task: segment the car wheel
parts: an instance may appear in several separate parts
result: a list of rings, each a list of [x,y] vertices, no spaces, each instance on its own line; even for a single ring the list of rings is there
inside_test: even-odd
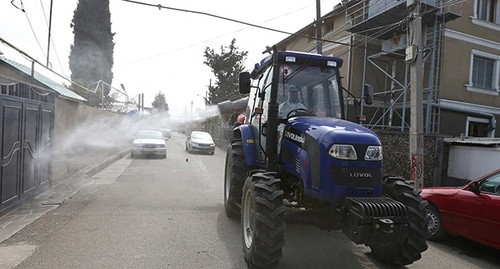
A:
[[[427,210],[427,215],[429,216],[430,220],[428,225],[429,233],[430,234],[428,239],[431,240],[437,240],[443,237],[444,233],[445,233],[439,211],[436,207],[432,205],[428,205]]]

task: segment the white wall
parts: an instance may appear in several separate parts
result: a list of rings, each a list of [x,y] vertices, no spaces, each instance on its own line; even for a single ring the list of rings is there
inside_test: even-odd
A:
[[[448,171],[447,173],[449,177],[459,178],[460,179],[473,180],[495,170],[500,169],[500,148],[481,147],[463,146],[454,145],[450,147]]]

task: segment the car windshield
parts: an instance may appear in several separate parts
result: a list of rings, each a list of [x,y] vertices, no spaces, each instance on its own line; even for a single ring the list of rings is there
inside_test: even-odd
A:
[[[203,139],[207,140],[212,139],[211,135],[207,133],[201,132],[193,132],[191,136],[191,138],[196,139]]]
[[[137,136],[137,138],[146,139],[162,139],[162,135],[161,132],[153,131],[140,131]]]

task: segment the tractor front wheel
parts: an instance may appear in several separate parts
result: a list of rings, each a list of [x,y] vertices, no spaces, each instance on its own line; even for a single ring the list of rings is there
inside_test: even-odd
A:
[[[249,169],[245,162],[243,147],[241,139],[235,139],[231,141],[230,146],[227,151],[225,163],[224,186],[224,206],[227,216],[231,218],[239,218],[241,213],[240,205],[241,203],[242,190],[245,178]]]
[[[244,246],[245,259],[249,268],[276,268],[282,255],[282,248],[284,244],[285,219],[284,216],[285,208],[283,204],[283,191],[281,188],[281,180],[275,177],[275,173],[257,173],[247,177],[243,188],[242,207],[242,231]]]
[[[428,247],[426,241],[428,234],[428,227],[429,219],[426,212],[428,203],[420,197],[420,190],[415,188],[412,183],[401,178],[393,177],[384,178],[384,195],[402,203],[406,206],[409,222],[405,238],[402,243],[386,245],[369,245],[373,253],[379,260],[385,263],[398,266],[411,264],[421,258],[421,253],[425,251]]]

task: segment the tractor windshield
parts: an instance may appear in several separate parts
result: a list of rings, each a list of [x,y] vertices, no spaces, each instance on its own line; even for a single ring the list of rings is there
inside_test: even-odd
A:
[[[296,109],[304,109],[313,114],[320,117],[327,117],[342,118],[341,99],[340,88],[338,82],[338,68],[328,68],[312,66],[306,66],[290,64],[280,66],[280,74],[278,91],[279,117],[285,118],[290,111]]]

